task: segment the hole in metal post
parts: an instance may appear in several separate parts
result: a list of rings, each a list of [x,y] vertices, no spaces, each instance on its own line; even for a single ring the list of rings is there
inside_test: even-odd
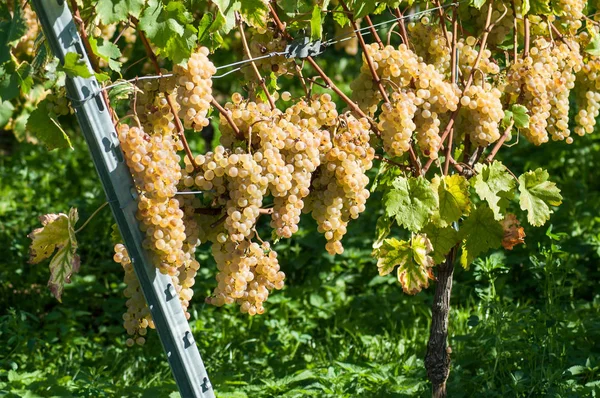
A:
[[[100,94],[99,94],[95,96],[95,101],[98,108],[99,112],[103,112],[105,108],[101,97],[100,98]]]

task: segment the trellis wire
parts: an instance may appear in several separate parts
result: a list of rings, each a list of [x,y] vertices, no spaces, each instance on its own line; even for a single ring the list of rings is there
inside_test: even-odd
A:
[[[216,70],[220,70],[238,66],[238,67],[219,75],[213,75],[211,79],[216,79],[221,78],[238,71],[248,64],[252,62],[277,56],[284,56],[288,53],[280,51],[270,53],[259,57],[251,58],[216,67]],[[403,20],[412,19],[422,16],[441,9],[457,6],[467,0],[465,0],[432,8],[400,17],[395,17],[391,19],[372,25],[377,30],[381,29],[385,25]],[[342,35],[336,36],[322,43],[323,50],[316,55],[324,53],[326,48],[338,43],[352,39],[355,33],[359,33],[363,37],[371,34],[370,26],[354,30]],[[105,91],[120,85],[131,83],[141,80],[148,80],[172,77],[172,73],[157,75],[149,75],[116,82],[101,89],[100,91]]]

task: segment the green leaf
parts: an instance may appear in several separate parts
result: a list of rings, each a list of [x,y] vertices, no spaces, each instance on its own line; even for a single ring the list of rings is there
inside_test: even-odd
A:
[[[562,202],[562,197],[555,183],[548,181],[549,175],[547,171],[539,168],[534,171],[530,171],[524,174],[519,177],[520,205],[521,209],[527,211],[527,217],[530,224],[534,226],[541,226],[549,219],[552,212],[549,206],[559,206]]]
[[[413,232],[418,232],[428,221],[434,210],[437,206],[437,200],[429,182],[423,177],[414,178],[412,177],[408,179],[402,176],[395,179],[393,183],[394,188],[387,193],[384,198],[384,205],[388,216],[395,217],[398,224],[403,226]]]
[[[503,229],[500,223],[494,219],[495,215],[491,209],[486,204],[481,204],[478,208],[474,210],[468,218],[464,222],[460,231],[460,238],[463,240],[462,253],[460,261],[462,266],[467,269],[473,260],[490,249],[500,247],[503,237]]]
[[[431,187],[437,195],[439,204],[439,208],[438,221],[441,228],[459,220],[464,215],[468,215],[470,211],[471,205],[469,194],[469,184],[465,177],[455,174],[453,175],[440,177],[436,175],[432,181]]]
[[[21,6],[17,0],[13,0],[13,7],[14,11],[12,15],[8,8],[8,1],[0,2],[0,64],[10,60],[11,56],[10,52],[11,48],[15,48],[23,36],[24,36],[28,29],[27,22],[23,19]]]
[[[523,0],[521,7],[521,11],[523,16],[528,14],[535,15],[545,14],[546,15],[552,14],[552,10],[549,3],[549,0]]]
[[[52,293],[60,303],[65,284],[70,283],[70,279],[73,273],[78,272],[80,267],[80,257],[76,254],[77,244],[74,229],[75,224],[78,220],[78,216],[77,209],[71,208],[68,217],[65,213],[53,214],[48,214],[40,217],[43,227],[34,230],[28,236],[32,241],[30,248],[30,256],[29,263],[36,264],[52,256],[56,249],[56,253],[52,258],[50,262],[50,277],[48,285]]]
[[[386,162],[381,162],[377,173],[373,180],[370,190],[371,192],[375,192],[380,186],[382,190],[392,187],[393,182],[398,176],[402,175],[401,169],[390,164]]]
[[[456,246],[461,240],[458,232],[452,226],[440,228],[433,223],[429,223],[422,231],[429,239],[433,248],[432,256],[436,264],[440,264],[445,261],[446,256],[454,246]]]
[[[585,51],[587,53],[594,56],[600,57],[600,34],[595,34],[592,38],[589,44],[586,46]]]
[[[9,101],[20,96],[19,80],[18,76],[14,62],[10,61],[0,65],[0,100]]]
[[[120,72],[122,63],[117,60],[122,56],[122,54],[118,46],[107,40],[101,38],[97,40],[96,38],[90,37],[89,39],[90,45],[94,54],[108,63],[110,68],[116,72]]]
[[[504,116],[502,120],[502,127],[506,128],[507,127],[509,126],[514,116],[512,112],[508,110],[505,110],[504,112]]]
[[[49,115],[48,109],[48,100],[44,100],[39,103],[37,108],[31,114],[27,122],[27,129],[33,136],[41,141],[47,148],[49,150],[60,148],[73,148],[67,134],[60,127],[57,121]]]
[[[141,12],[146,2],[145,0],[98,0],[96,4],[96,11],[102,23],[106,25],[127,21],[131,15],[136,18],[139,18]]]
[[[400,241],[394,238],[389,239],[385,239],[378,253],[379,256],[377,266],[381,276],[391,273],[396,266],[398,266],[398,279],[405,293],[410,294],[415,294],[428,287],[429,279],[433,279],[433,275],[431,269],[434,265],[433,259],[428,255],[432,250],[431,244],[426,236],[422,235],[415,235],[410,242],[404,241]]]
[[[362,18],[368,15],[373,13],[378,7],[378,2],[374,0],[357,0],[354,5],[353,10],[352,8],[354,19]]]
[[[10,102],[6,101],[0,101],[0,129],[1,129],[8,123],[12,116],[15,108],[14,107]]]
[[[518,129],[525,128],[529,128],[530,117],[528,114],[528,110],[524,105],[515,104],[511,107],[513,118],[515,123],[515,127],[520,128]]]
[[[213,0],[213,2],[217,7],[221,16],[224,18],[225,22],[223,32],[227,33],[236,26],[235,12],[239,12],[242,17],[250,26],[266,28],[268,19],[269,11],[267,4],[268,3],[261,0]]]
[[[197,29],[192,25],[193,17],[184,4],[179,1],[172,1],[165,5],[161,2],[157,0],[148,0],[148,7],[143,12],[139,22],[138,27],[145,32],[150,41],[157,47],[157,53],[171,59],[175,63],[181,63],[188,59],[192,51],[195,49],[197,41]]]
[[[316,4],[313,9],[312,14],[310,21],[311,41],[317,41],[321,39],[322,35],[322,26],[321,9],[319,5],[320,4]]]
[[[477,9],[481,9],[481,8],[486,2],[486,0],[470,0],[470,4],[471,6],[476,8]]]
[[[387,215],[383,214],[377,219],[376,226],[376,237],[377,237],[372,246],[374,250],[379,249],[382,245],[384,240],[389,234],[391,229],[392,221]]]
[[[80,55],[74,52],[70,52],[65,55],[64,63],[61,68],[67,75],[72,78],[76,77],[89,78],[93,75],[85,61]]]
[[[487,202],[497,221],[503,219],[503,214],[508,204],[508,200],[513,196],[516,183],[513,178],[502,163],[498,161],[494,161],[491,165],[476,164],[475,169],[478,175],[472,179],[472,185],[481,199]]]
[[[339,6],[336,6],[333,12],[333,17],[334,21],[338,23],[341,27],[343,27],[350,23],[350,19],[348,17],[345,13],[343,7],[340,6],[342,5],[337,5]]]

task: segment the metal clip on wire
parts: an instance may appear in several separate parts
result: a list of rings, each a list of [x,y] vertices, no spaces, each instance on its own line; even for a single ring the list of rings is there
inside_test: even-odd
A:
[[[311,42],[307,36],[302,38],[294,41],[290,44],[286,46],[285,53],[285,58],[298,58],[302,59],[311,56],[315,56],[320,53],[321,45],[321,40]]]

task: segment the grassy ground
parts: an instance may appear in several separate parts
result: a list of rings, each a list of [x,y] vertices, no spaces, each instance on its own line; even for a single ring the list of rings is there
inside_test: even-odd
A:
[[[298,237],[277,246],[282,266],[288,276],[286,289],[269,297],[266,314],[250,319],[235,308],[212,308],[201,301],[213,288],[214,266],[204,245],[199,254],[203,267],[195,288],[191,325],[218,397],[397,397],[430,395],[423,362],[426,347],[433,288],[414,297],[405,295],[392,277],[380,278],[369,252],[380,200],[374,195],[369,212],[352,225],[345,241],[346,253],[334,258],[323,253],[324,242],[311,220],[305,219]],[[552,143],[542,150],[526,146],[505,160],[515,172],[549,164],[551,174],[564,192],[565,203],[554,216],[552,229],[527,229],[527,245],[507,254],[493,253],[467,270],[457,269],[450,328],[453,365],[448,391],[451,397],[594,396],[600,394],[600,297],[598,293],[600,238],[599,140],[587,137],[571,147]],[[110,214],[106,209],[88,225],[79,238],[83,269],[66,289],[62,305],[52,299],[44,284],[48,277],[46,265],[27,265],[27,234],[37,223],[36,215],[67,210],[71,206],[78,207],[83,220],[105,200],[85,147],[79,141],[75,152],[49,152],[26,144],[10,147],[0,161],[0,395],[12,397],[136,397],[178,396],[156,333],[151,332],[145,347],[126,348],[121,318],[124,304],[121,266],[111,261]]]

